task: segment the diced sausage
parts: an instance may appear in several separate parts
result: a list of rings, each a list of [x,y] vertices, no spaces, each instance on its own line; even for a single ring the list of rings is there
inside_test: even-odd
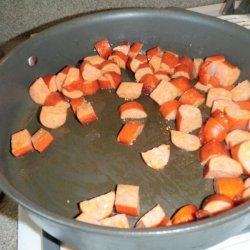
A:
[[[208,62],[223,62],[227,59],[222,55],[217,55],[213,56],[207,57],[205,61]]]
[[[235,160],[230,158],[230,157],[221,155],[223,156],[218,156],[211,159],[208,163],[204,169],[204,173],[203,174],[205,178],[211,178],[209,179],[220,178],[232,178],[239,177],[243,172],[241,165]]]
[[[152,57],[149,62],[149,65],[153,68],[154,72],[156,72],[160,69],[161,63],[162,58],[159,56],[156,55]]]
[[[47,97],[45,100],[44,104],[42,105],[47,106],[60,106],[68,108],[70,107],[70,105],[66,99],[61,94],[57,92],[51,92]]]
[[[250,187],[250,177],[249,177],[245,179],[244,182],[244,187],[246,188]]]
[[[90,63],[86,61],[83,61],[83,62],[80,67],[81,75],[82,73],[82,78],[85,80],[93,81],[97,80],[102,74],[104,72],[97,67],[98,66],[93,65]]]
[[[83,95],[91,95],[95,94],[99,91],[100,87],[98,81],[92,81],[86,80],[82,82],[82,89]]]
[[[181,104],[180,102],[176,100],[174,100],[166,102],[162,105],[161,106],[159,110],[164,118],[164,119],[169,120],[175,120],[176,118],[177,111],[179,107]]]
[[[149,211],[143,216],[140,219],[136,224],[136,228],[153,228],[158,227],[163,220],[166,216],[164,211],[160,205],[158,203],[156,206]]]
[[[223,112],[219,110],[215,110],[211,115],[211,117],[215,119],[218,122],[224,127],[226,133],[229,132],[229,122],[228,118],[225,113],[226,112]]]
[[[95,112],[90,102],[84,102],[84,103],[78,106],[76,112],[77,119],[79,120],[82,125],[85,125],[93,122],[97,120],[97,117]]]
[[[34,148],[41,153],[54,141],[54,137],[51,134],[51,133],[42,128],[40,128],[33,136],[32,134],[31,140]]]
[[[43,106],[41,110],[40,117],[40,121],[42,125],[48,128],[53,129],[60,127],[65,124],[67,116],[67,109],[66,107],[48,106]]]
[[[108,72],[114,72],[120,75],[121,75],[121,70],[119,66],[115,63],[113,61],[107,60],[108,61],[104,61],[101,65],[101,67],[100,65],[102,75]]]
[[[62,90],[62,86],[66,78],[68,71],[74,66],[66,66],[66,67],[61,70],[61,71],[57,73],[55,81],[56,81],[56,85],[59,92],[60,91]]]
[[[161,80],[165,80],[165,81],[169,82],[170,78],[166,72],[158,70],[158,72],[157,70],[154,74],[157,79],[161,81]]]
[[[195,205],[191,204],[189,204],[182,207],[172,216],[171,220],[173,225],[182,224],[194,221],[196,220],[196,213],[197,209]]]
[[[112,52],[112,49],[107,39],[108,38],[104,38],[94,44],[94,46],[97,52],[101,57],[106,59]]]
[[[183,132],[172,130],[171,131],[171,140],[173,144],[177,147],[186,151],[194,151],[198,150],[201,146],[201,145],[200,141],[198,137],[194,135],[185,133]]]
[[[233,200],[237,195],[241,194],[244,189],[244,183],[242,179],[238,177],[239,178],[218,178],[214,179],[214,187],[215,193],[220,194],[226,195],[227,196]]]
[[[143,44],[141,43],[135,42],[137,43],[134,43],[132,44],[128,53],[128,56],[132,58],[136,57],[139,53],[141,50],[143,46]]]
[[[171,83],[164,80],[162,80],[155,89],[151,92],[150,97],[152,99],[161,106],[163,104],[168,101],[174,100],[179,94],[179,92],[177,88]]]
[[[199,220],[207,218],[211,216],[210,212],[207,211],[202,209],[200,209],[196,211],[195,215],[197,220]]]
[[[136,57],[132,58],[128,58],[127,65],[127,66],[132,72],[136,72],[136,71],[139,67],[141,65],[147,63],[147,57],[145,55],[141,55],[139,53]]]
[[[248,175],[250,175],[250,140],[246,141],[245,141],[231,148],[231,152],[232,158],[236,160],[242,165],[244,173]]]
[[[135,78],[137,82],[141,82],[140,81],[144,75],[149,74],[153,74],[153,71],[151,67],[148,63],[144,63],[146,64],[141,64],[135,72]]]
[[[103,226],[119,228],[129,228],[129,222],[127,216],[128,215],[122,214],[119,214],[100,220],[100,224]]]
[[[239,109],[241,109],[250,111],[250,101],[239,101],[235,103],[241,108]]]
[[[110,192],[96,197],[88,200],[82,201],[79,204],[79,205],[81,212],[90,217],[96,220],[101,220],[108,217],[112,214],[115,200],[115,192],[113,191]]]
[[[199,81],[194,85],[194,89],[195,88],[200,91],[207,93],[209,90],[209,89],[214,88],[210,85],[205,85],[199,82]]]
[[[250,187],[246,188],[245,188],[242,193],[242,199],[245,201],[249,201],[250,199]]]
[[[121,76],[115,72],[105,72],[98,80],[99,84],[101,89],[116,89],[118,87],[122,80]]]
[[[159,84],[160,80],[159,80],[152,74],[147,74],[145,75],[141,78],[140,83],[143,83],[143,90],[141,91],[147,95],[151,93],[157,86]]]
[[[202,119],[201,112],[198,108],[193,106],[193,105],[184,104],[180,106],[177,112],[176,119],[176,129],[183,132],[188,133],[189,133],[201,127],[202,125]]]
[[[70,104],[74,113],[76,114],[77,108],[77,107],[81,105],[85,102],[87,101],[82,97],[81,98],[73,99],[70,101]]]
[[[139,216],[140,214],[139,194],[139,186],[132,185],[118,184],[117,186],[115,200],[115,208],[118,213],[122,213],[128,215],[135,216]]]
[[[116,92],[119,97],[128,100],[133,100],[139,98],[142,92],[143,85],[142,83],[130,82],[122,82],[119,86]]]
[[[239,106],[237,104],[230,100],[226,100],[220,99],[219,100],[215,100],[213,103],[212,108],[212,112],[217,111],[215,110],[219,110],[223,112],[224,112],[224,111],[226,107],[230,107],[239,108]]]
[[[250,99],[250,82],[247,80],[244,81],[236,85],[231,91],[232,96],[232,100],[236,102],[237,101],[249,101]]]
[[[126,68],[126,64],[128,59],[127,54],[126,56],[123,52],[119,51],[113,51],[111,55],[109,56],[108,60],[115,62],[120,68],[124,69]]]
[[[247,129],[248,124],[250,117],[250,111],[231,107],[226,107],[225,109],[225,113],[228,119],[229,123],[229,128],[230,130],[241,129]]]
[[[161,48],[158,46],[155,47],[150,49],[146,51],[146,55],[149,61],[155,56],[161,56],[162,54]]]
[[[172,224],[172,222],[170,218],[166,216],[165,217],[157,227],[165,227],[173,225]]]
[[[141,155],[145,163],[150,167],[154,169],[163,169],[167,164],[169,160],[170,154],[170,146],[168,145],[162,144],[159,146],[144,152],[141,152]]]
[[[225,156],[229,156],[229,154],[228,150],[227,150],[225,145],[219,142],[215,141],[210,141],[202,146],[199,153],[200,159],[201,164],[203,165],[207,164],[208,161],[215,157],[224,155]]]
[[[120,118],[123,119],[142,119],[147,117],[147,115],[145,111],[143,106],[140,103],[133,101],[132,102],[128,102],[123,104],[119,107]]]
[[[230,148],[234,147],[234,146],[247,140],[250,140],[250,134],[249,132],[237,129],[235,130],[234,130],[227,134],[226,139],[225,139],[228,146]]]
[[[180,94],[180,95],[184,93],[186,91],[191,88],[191,86],[190,82],[187,78],[183,77],[178,77],[173,79],[172,78],[171,83],[179,90]]]
[[[129,44],[125,44],[119,45],[113,48],[113,51],[119,51],[123,53],[127,56],[129,52],[130,48],[130,44],[128,43]]]
[[[213,106],[213,102],[217,100],[227,100],[231,101],[232,100],[232,96],[231,92],[223,88],[211,88],[208,92],[207,98],[206,101],[206,106],[207,106],[211,108]]]
[[[84,213],[80,213],[75,219],[75,220],[91,224],[100,225],[100,222],[99,221],[95,219],[90,216],[89,216]]]
[[[93,65],[98,66],[102,64],[105,60],[104,58],[103,58],[98,55],[92,55],[94,56],[89,56],[84,58],[84,61],[86,61]]]
[[[205,101],[205,97],[196,90],[193,88],[189,88],[191,89],[186,90],[181,96],[179,100],[182,104],[187,104],[192,105],[196,107],[198,107],[204,103]]]
[[[199,71],[202,63],[203,63],[203,59],[201,58],[194,58],[193,61],[193,68],[192,77],[194,78],[198,78]]]
[[[233,200],[228,197],[228,196],[221,194],[216,194],[208,197],[204,202],[202,206],[203,209],[207,211],[211,214],[214,215],[228,210],[232,208],[233,208],[234,204]]]
[[[50,91],[53,92],[57,91],[56,79],[56,75],[51,75],[50,73],[49,75],[43,76],[43,79]]]
[[[188,78],[186,79],[191,79],[192,75],[192,69],[190,69],[188,65],[182,64],[180,64],[176,66],[174,70],[174,73],[172,74],[172,78],[183,77]]]
[[[11,150],[12,154],[16,157],[20,157],[23,156],[28,153],[33,151],[32,141],[31,140],[31,136],[28,130],[26,129],[25,129],[11,135]]]
[[[29,93],[33,101],[38,104],[42,105],[45,101],[47,97],[50,93],[51,92],[44,81],[43,78],[39,77],[34,83],[33,82],[29,89]]]
[[[140,122],[130,121],[123,126],[118,135],[117,140],[118,142],[129,145],[133,145],[133,143],[141,133],[143,129],[144,125],[144,124]]]
[[[167,51],[165,52],[164,52],[162,56],[161,69],[166,72],[172,74],[174,71],[174,69],[179,62],[179,58],[178,55],[172,52],[168,51]]]

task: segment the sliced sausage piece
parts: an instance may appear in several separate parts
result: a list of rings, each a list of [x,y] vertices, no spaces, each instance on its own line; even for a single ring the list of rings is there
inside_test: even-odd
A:
[[[149,211],[143,216],[140,219],[136,224],[135,228],[155,228],[159,226],[161,222],[165,219],[166,216],[164,211],[160,205],[158,203],[156,206]]]
[[[68,108],[70,107],[70,105],[66,99],[61,94],[57,92],[51,92],[47,97],[45,100],[44,104],[42,105],[47,106],[60,106]]]
[[[213,56],[207,57],[205,61],[208,62],[223,62],[227,59],[222,55],[217,55]]]
[[[141,155],[145,163],[150,167],[154,169],[163,169],[167,164],[169,160],[170,154],[170,146],[168,145],[162,144],[159,146],[144,152],[141,152]]]
[[[143,106],[140,103],[133,101],[132,102],[128,102],[123,104],[119,107],[120,118],[123,119],[142,119],[147,117],[147,115],[145,111]]]
[[[139,53],[141,50],[143,46],[143,45],[144,44],[137,42],[132,44],[128,53],[128,56],[132,58],[136,57]]]
[[[208,161],[215,157],[224,155],[225,156],[229,156],[229,154],[228,150],[227,150],[225,145],[219,142],[215,141],[210,141],[202,146],[199,153],[200,159],[201,164],[203,165],[207,164]]]
[[[242,198],[245,202],[246,201],[250,200],[250,187],[246,188],[245,188],[242,193]]]
[[[201,112],[198,108],[193,106],[193,105],[184,104],[180,106],[177,112],[176,119],[176,129],[182,132],[189,133],[201,127],[202,125],[202,119]]]
[[[112,52],[112,49],[107,39],[108,38],[104,38],[94,44],[94,46],[97,52],[101,57],[106,59]]]
[[[217,100],[227,100],[231,101],[232,100],[232,96],[231,92],[223,88],[211,88],[208,92],[207,98],[206,101],[206,106],[207,106],[211,108],[213,106],[213,102]]]
[[[207,218],[211,216],[210,212],[207,211],[202,209],[200,209],[196,211],[195,215],[197,220],[199,220]]]
[[[212,108],[212,112],[217,111],[215,110],[219,110],[223,112],[224,112],[226,107],[230,107],[239,108],[239,105],[238,105],[232,101],[231,100],[227,100],[219,99],[220,100],[215,100],[213,103]]]
[[[153,68],[154,72],[155,72],[159,71],[161,64],[162,59],[161,56],[158,56],[156,55],[152,57],[149,62],[149,65]]]
[[[117,46],[113,48],[113,51],[119,51],[123,53],[124,53],[127,57],[130,49],[130,45],[129,42],[124,42],[124,44],[120,45]]]
[[[82,73],[82,78],[85,80],[93,81],[97,80],[102,74],[104,72],[97,67],[98,66],[93,65],[90,63],[86,61],[83,61],[83,62],[80,67],[81,75]]]
[[[70,104],[74,113],[76,114],[77,108],[79,106],[86,102],[86,101],[82,96],[81,98],[73,99],[70,101]]]
[[[190,88],[182,94],[179,100],[182,104],[187,104],[192,105],[196,107],[198,107],[204,103],[205,101],[205,97],[196,90],[194,88]]]
[[[197,209],[195,205],[191,204],[189,204],[182,207],[172,216],[171,220],[173,225],[181,224],[191,222],[196,220],[196,213]]]
[[[101,73],[102,75],[108,72],[114,72],[120,75],[121,75],[121,71],[119,66],[115,63],[113,61],[107,60],[108,61],[104,61],[100,66],[101,70]]]
[[[219,156],[212,158],[208,163],[204,169],[204,174],[203,174],[205,178],[211,178],[209,179],[220,178],[232,178],[239,177],[243,172],[241,165],[235,160],[227,156]]]
[[[233,201],[236,196],[241,194],[244,189],[244,183],[242,179],[240,178],[218,178],[214,179],[214,187],[215,193],[220,194],[226,195],[227,196],[231,199],[232,199]]]
[[[95,220],[101,220],[108,217],[112,214],[115,200],[115,192],[113,191],[110,192],[96,197],[88,200],[82,201],[79,204],[79,205],[81,212]]]
[[[248,140],[250,140],[250,134],[249,132],[237,129],[235,130],[234,130],[227,134],[226,139],[225,139],[227,144],[229,148],[231,148],[238,144]]]
[[[62,90],[62,86],[66,78],[68,71],[74,66],[66,66],[66,67],[62,69],[59,73],[57,73],[55,81],[56,81],[56,85],[59,92],[60,91]]]
[[[228,119],[229,124],[229,128],[230,130],[241,129],[247,129],[249,120],[250,118],[250,111],[231,107],[226,107],[225,109],[225,113]]]
[[[164,52],[162,56],[161,69],[166,72],[172,74],[174,71],[174,69],[177,65],[179,63],[179,59],[178,55],[172,52],[168,51]]]
[[[140,83],[143,83],[143,90],[142,90],[144,94],[148,95],[149,94],[156,88],[160,81],[161,80],[159,80],[152,74],[147,74],[145,75],[141,78]]]
[[[118,184],[117,186],[115,200],[115,208],[118,213],[120,213],[133,216],[139,216],[140,214],[139,194],[139,186],[132,185]]]
[[[144,75],[145,76],[147,74],[153,74],[153,71],[151,67],[148,63],[143,64],[139,65],[138,69],[135,72],[135,78],[137,82],[141,82],[140,81]]]
[[[51,75],[50,73],[49,75],[43,76],[43,79],[50,91],[53,92],[57,91],[56,79],[56,75]]]
[[[84,58],[84,61],[86,61],[93,65],[98,66],[102,64],[105,60],[104,58],[103,58],[98,55],[92,55],[94,56],[89,56]]]
[[[198,78],[200,68],[202,63],[203,63],[203,59],[201,58],[194,58],[193,61],[193,68],[192,77],[194,78]]]
[[[201,146],[201,145],[200,141],[198,137],[194,135],[185,133],[183,132],[172,130],[171,131],[171,140],[173,144],[177,147],[186,151],[194,151],[198,150]]]
[[[172,222],[170,218],[166,216],[165,217],[157,227],[165,227],[173,225],[172,224]]]
[[[250,175],[250,140],[246,141],[245,141],[231,148],[231,152],[232,158],[236,160],[242,165],[244,173],[248,175]]]
[[[141,133],[143,129],[144,125],[144,124],[140,122],[130,121],[123,126],[118,135],[117,140],[118,142],[129,145],[133,145],[133,143]]]
[[[177,111],[181,104],[180,102],[176,100],[174,100],[166,102],[162,105],[161,106],[159,110],[164,118],[164,119],[169,120],[175,120],[176,118]]]
[[[82,213],[78,215],[75,219],[75,220],[91,224],[100,225],[100,222],[99,221],[95,219],[90,216],[89,216],[84,213]]]
[[[119,86],[116,92],[119,97],[128,100],[133,100],[139,98],[142,92],[143,85],[142,83],[130,82],[122,82]]]
[[[123,52],[119,51],[113,51],[111,55],[109,56],[108,60],[115,62],[120,68],[124,69],[126,68],[126,64],[128,59],[127,54],[126,56]]]
[[[172,78],[171,83],[179,90],[180,94],[180,95],[184,93],[186,91],[191,88],[191,86],[190,82],[187,78],[183,77],[178,77],[173,79]]]
[[[241,108],[239,109],[241,109],[250,111],[250,101],[239,101],[235,103]]]
[[[145,55],[141,55],[139,54],[133,58],[131,58],[129,57],[127,62],[127,66],[132,72],[136,72],[136,71],[139,67],[141,65],[147,63],[147,57]]]
[[[43,78],[40,77],[30,86],[29,91],[30,96],[35,103],[42,105],[45,101],[47,97],[50,93],[51,92],[44,81]]]
[[[118,214],[113,216],[100,220],[100,224],[103,226],[119,228],[129,228],[129,222],[127,216],[128,215],[122,214]]]
[[[233,208],[234,204],[233,200],[228,197],[228,196],[221,194],[216,194],[208,197],[204,202],[202,206],[203,209],[207,211],[212,215],[214,215],[228,210],[232,208]]]
[[[31,140],[34,148],[41,153],[54,141],[54,137],[51,134],[51,133],[42,128],[40,128],[33,136],[32,134]]]
[[[121,75],[120,75],[115,72],[105,72],[98,80],[99,84],[101,89],[117,89],[122,80]]]
[[[78,106],[76,111],[76,115],[81,124],[84,125],[91,123],[97,120],[97,117],[95,112],[90,102],[84,102],[84,103]]]
[[[237,101],[249,101],[250,99],[250,82],[247,80],[244,81],[236,85],[231,91],[232,96],[232,100],[236,102]]]
[[[91,95],[95,94],[99,91],[100,87],[98,81],[90,81],[86,80],[82,82],[82,89],[83,95]]]
[[[28,153],[33,151],[32,141],[31,140],[31,136],[28,130],[26,129],[25,129],[11,135],[11,150],[12,154],[16,157],[20,157],[23,156]]]
[[[225,113],[219,110],[215,110],[211,115],[212,119],[213,118],[223,126],[227,134],[229,131],[229,122],[228,118]]]
[[[187,65],[183,64],[180,64],[176,66],[174,70],[174,73],[172,74],[172,78],[183,77],[188,78],[186,79],[191,79],[192,75],[192,68],[190,69],[191,68]]]
[[[169,82],[170,78],[166,72],[158,70],[158,72],[157,70],[154,74],[157,79],[161,81],[161,80],[165,80],[165,81]]]
[[[250,187],[250,177],[249,177],[245,179],[244,182],[244,187],[246,188]]]
[[[209,90],[209,89],[214,88],[210,85],[205,85],[199,82],[198,82],[194,85],[194,89],[195,88],[200,91],[207,93]]]
[[[163,104],[168,101],[174,100],[179,94],[179,92],[177,88],[171,83],[164,80],[162,80],[155,89],[151,92],[150,97],[152,99],[161,106]]]
[[[53,129],[60,127],[66,123],[67,113],[67,109],[66,107],[48,106],[43,106],[41,110],[40,117],[40,121],[42,125],[48,128]]]
[[[161,48],[158,46],[155,47],[150,49],[146,51],[146,55],[149,61],[155,56],[161,56],[162,54]]]

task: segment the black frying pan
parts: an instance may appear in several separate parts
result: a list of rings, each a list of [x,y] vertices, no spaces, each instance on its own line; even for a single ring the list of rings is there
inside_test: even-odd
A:
[[[199,206],[204,198],[213,192],[211,180],[203,180],[202,175],[202,168],[198,162],[198,153],[186,153],[172,146],[172,152],[169,164],[165,170],[157,172],[145,166],[138,153],[163,143],[170,143],[166,126],[174,127],[174,123],[166,123],[159,114],[157,105],[146,97],[141,97],[139,101],[144,105],[149,114],[144,131],[132,147],[116,143],[116,136],[122,124],[118,117],[117,108],[123,101],[113,93],[103,91],[87,99],[93,102],[99,120],[91,125],[82,127],[69,111],[67,125],[52,132],[56,139],[52,146],[41,155],[37,153],[30,154],[21,159],[15,159],[9,152],[10,134],[27,127],[33,134],[40,126],[36,117],[39,107],[32,102],[28,93],[29,86],[37,77],[50,73],[55,73],[65,65],[75,64],[83,57],[93,53],[93,43],[106,36],[114,44],[118,44],[125,40],[143,42],[145,50],[159,44],[162,49],[174,51],[179,54],[194,57],[204,57],[221,53],[241,69],[241,80],[250,78],[250,33],[242,28],[213,18],[174,8],[164,10],[148,9],[128,9],[105,12],[84,16],[51,28],[33,37],[11,52],[0,64],[0,113],[1,117],[0,142],[0,187],[12,198],[28,210],[33,220],[43,229],[58,239],[83,249],[199,249],[210,246],[239,232],[249,224],[249,203],[217,216],[204,220],[184,225],[158,229],[144,230],[123,230],[100,227],[74,221],[72,217],[78,213],[77,202],[96,196],[114,189],[117,183],[135,184],[140,186],[142,214],[159,202],[170,217],[178,207],[191,202]],[[26,60],[31,56],[37,56],[38,62],[35,67],[29,67]],[[132,75],[124,72],[124,80],[133,80]],[[202,107],[203,114],[206,114],[206,108]],[[136,221],[131,218],[131,224]]]

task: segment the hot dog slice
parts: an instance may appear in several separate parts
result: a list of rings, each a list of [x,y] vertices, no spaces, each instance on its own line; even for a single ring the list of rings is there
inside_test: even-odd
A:
[[[67,101],[60,93],[56,92],[51,92],[47,97],[45,100],[44,104],[42,105],[47,106],[60,106],[68,108],[70,107],[70,105]]]
[[[249,101],[250,97],[250,82],[247,80],[244,81],[238,84],[231,90],[232,96],[232,100],[236,102],[237,101]]]
[[[132,58],[136,57],[139,53],[141,50],[143,46],[143,45],[144,44],[137,42],[132,44],[128,53],[128,56]]]
[[[81,75],[82,73],[82,78],[85,80],[93,81],[97,80],[102,74],[104,72],[97,67],[98,66],[93,65],[90,63],[86,61],[83,61],[83,62],[80,67]]]
[[[54,137],[51,134],[51,133],[42,128],[40,128],[33,136],[32,134],[31,140],[34,148],[41,153],[54,141]]]
[[[169,82],[170,78],[166,72],[159,70],[154,73],[154,74],[157,79],[161,81],[161,80],[165,80],[165,81]]]
[[[231,101],[232,100],[232,96],[231,92],[223,88],[211,88],[208,92],[208,93],[206,101],[206,105],[211,108],[212,106],[214,101],[219,100],[227,100]]]
[[[89,56],[84,58],[84,61],[86,61],[93,65],[98,66],[102,64],[105,60],[104,58],[103,58],[98,55],[92,55],[94,56]]]
[[[246,188],[245,188],[242,193],[242,198],[245,202],[246,201],[250,200],[250,187]]]
[[[82,213],[78,215],[75,219],[75,220],[88,223],[98,225],[100,225],[100,222],[99,221],[95,219],[90,216],[89,216],[84,213]]]
[[[112,213],[114,205],[115,197],[115,192],[113,191],[110,192],[96,197],[91,199],[80,202],[79,205],[81,212],[95,220],[101,220],[110,216]]]
[[[123,104],[119,107],[120,118],[123,119],[140,119],[148,117],[143,107],[140,103],[133,101],[132,102],[128,102]]]
[[[162,56],[161,69],[166,72],[172,74],[174,71],[174,69],[177,65],[179,63],[179,59],[178,55],[172,52],[168,51],[164,52]]]
[[[145,75],[141,78],[140,83],[143,83],[143,93],[147,95],[151,93],[157,86],[159,84],[160,80],[159,80],[152,74],[147,74]]]
[[[101,220],[100,219],[100,224],[103,226],[119,228],[129,228],[129,222],[127,216],[124,214],[118,214]]]
[[[118,87],[122,80],[121,75],[120,75],[115,72],[105,72],[98,80],[99,84],[101,89],[116,89]]]
[[[63,69],[58,73],[57,73],[55,81],[56,81],[56,85],[59,92],[60,91],[62,90],[62,86],[66,78],[67,74],[70,68],[71,70],[72,66],[67,66]]]
[[[81,123],[83,125],[84,125],[88,124],[97,120],[97,117],[95,112],[90,102],[84,102],[84,103],[78,106],[76,111],[76,115],[78,119]]]
[[[250,177],[249,177],[245,179],[244,182],[244,187],[246,188],[250,187]]]
[[[20,157],[23,156],[28,153],[33,151],[32,141],[31,140],[31,136],[28,130],[26,129],[25,129],[11,135],[11,150],[12,154],[16,157]]]
[[[152,57],[149,62],[149,65],[153,68],[154,72],[157,72],[160,68],[162,59],[161,56],[158,56],[156,55]]]
[[[198,107],[204,103],[205,101],[205,97],[196,90],[194,88],[190,88],[182,94],[179,100],[182,104],[187,104],[192,105],[196,107]]]
[[[233,158],[234,159],[236,160],[242,165],[244,173],[248,175],[250,175],[250,140],[246,141],[245,141],[231,148],[231,154]]]
[[[240,178],[218,178],[214,179],[214,187],[215,193],[220,194],[222,194],[227,196],[233,200],[237,195],[241,194],[244,189],[244,183],[242,179]]]
[[[151,92],[150,97],[152,99],[157,103],[160,105],[161,105],[168,101],[174,100],[179,94],[179,92],[177,88],[171,83],[164,80],[162,80],[155,89]]]
[[[172,216],[171,220],[173,225],[181,224],[191,222],[196,220],[196,213],[197,209],[195,205],[191,204],[189,204],[182,207]]]
[[[99,91],[100,87],[98,81],[90,81],[86,80],[82,82],[82,89],[83,95],[91,95],[95,94]]]
[[[173,144],[177,147],[186,151],[194,151],[198,150],[201,146],[201,144],[199,139],[197,136],[193,135],[178,131],[172,130],[171,131],[171,140]]]
[[[200,161],[202,165],[204,165],[211,159],[215,157],[224,155],[225,156],[229,156],[229,153],[224,144],[221,143],[216,141],[211,141],[203,145],[200,149],[199,156],[200,154]]]
[[[202,209],[200,209],[196,211],[195,215],[197,220],[199,220],[207,218],[211,216],[210,212],[207,211]]]
[[[239,101],[235,103],[241,108],[239,109],[241,109],[250,111],[250,101]]]
[[[171,83],[179,90],[180,94],[180,95],[184,93],[186,91],[191,88],[191,86],[190,82],[187,78],[183,77],[178,77],[173,79],[172,78]]]
[[[234,147],[236,145],[245,141],[250,140],[250,134],[249,132],[237,129],[235,130],[234,130],[227,134],[227,135],[226,139],[225,139],[228,146],[230,148]]]
[[[160,224],[164,219],[166,216],[164,211],[160,205],[158,203],[154,208],[149,211],[143,216],[140,219],[136,224],[136,228],[154,228],[160,225]]]
[[[146,164],[150,167],[154,169],[163,169],[167,164],[169,160],[170,154],[170,147],[169,145],[161,144],[161,145],[150,150],[143,152],[141,152],[141,155]]]
[[[194,58],[193,61],[193,68],[192,77],[194,78],[198,78],[200,68],[202,63],[203,63],[203,59],[201,58]]]
[[[110,60],[116,63],[120,68],[125,69],[126,67],[126,65],[128,58],[123,52],[119,51],[113,51],[111,55],[109,56],[108,60]]]
[[[104,38],[94,44],[94,46],[97,52],[101,57],[106,59],[112,52],[112,49],[107,39],[108,38]]]
[[[226,100],[218,99],[220,100],[215,100],[213,103],[212,108],[212,112],[213,112],[217,110],[221,110],[220,111],[224,112],[224,111],[226,107],[230,107],[239,108],[239,106],[237,104],[230,100]]]
[[[144,124],[140,122],[130,121],[123,126],[118,135],[117,140],[118,142],[129,145],[133,145],[133,143],[141,133],[143,129],[144,125]]]
[[[52,75],[50,74],[45,76],[44,75],[43,79],[50,91],[53,92],[57,91],[56,79],[56,75]]]
[[[230,130],[241,129],[247,129],[248,124],[250,117],[250,111],[240,109],[231,107],[226,107],[225,109],[225,113],[228,119],[229,124],[229,128]]]
[[[129,52],[130,48],[130,44],[129,43],[125,43],[121,45],[119,45],[113,48],[113,51],[119,51],[123,53],[127,56]]]
[[[176,118],[177,111],[179,107],[181,104],[180,102],[176,100],[174,100],[166,102],[162,105],[161,106],[159,110],[164,118],[164,119],[169,120],[175,120]]]
[[[77,107],[81,105],[85,102],[87,101],[82,97],[81,98],[73,99],[70,101],[70,104],[74,113],[76,114],[77,108]]]
[[[176,119],[176,129],[183,132],[188,133],[189,133],[201,127],[202,125],[202,119],[201,112],[198,108],[193,106],[193,105],[184,104],[180,106],[177,112]]]
[[[174,73],[172,74],[172,78],[183,77],[188,78],[186,79],[191,79],[192,75],[192,67],[191,69],[188,65],[182,64],[180,64],[176,66],[174,70]]]
[[[207,93],[209,90],[209,89],[214,88],[210,85],[205,85],[199,82],[199,81],[194,85],[194,89],[195,88],[200,91]]]
[[[114,72],[120,75],[121,75],[121,71],[120,68],[115,62],[108,60],[109,61],[105,61],[100,65],[101,71],[101,73],[102,75],[108,72]]]
[[[128,100],[133,100],[139,98],[142,92],[143,85],[142,83],[130,82],[122,82],[119,86],[116,92],[119,97]]]
[[[146,54],[149,61],[155,56],[161,56],[162,54],[161,48],[158,46],[155,47],[150,49],[146,51]]]
[[[132,185],[118,184],[117,186],[115,200],[115,208],[118,213],[120,213],[133,216],[139,216],[140,212],[139,197],[139,186]]]
[[[145,55],[141,55],[139,54],[133,58],[128,58],[127,65],[127,66],[132,72],[136,72],[136,71],[139,67],[141,65],[147,63],[147,57]]]
[[[67,109],[66,107],[48,106],[43,106],[41,110],[40,117],[40,121],[42,125],[48,128],[53,129],[60,127],[65,124],[67,115]]]
[[[137,82],[141,82],[140,81],[144,75],[145,76],[147,74],[153,74],[153,71],[151,67],[148,63],[144,63],[146,64],[141,64],[135,72],[135,78]]]
[[[235,178],[240,176],[243,172],[241,165],[235,160],[227,156],[219,156],[212,158],[208,163],[204,169],[204,177],[207,178],[213,179],[214,178]]]
[[[47,97],[50,93],[51,92],[44,81],[43,78],[40,77],[30,86],[29,91],[30,96],[35,103],[42,105],[45,101]]]
[[[170,218],[166,216],[165,217],[157,227],[165,227],[173,225],[172,224],[172,222]]]
[[[214,215],[228,210],[232,208],[233,208],[234,204],[232,198],[231,200],[228,196],[221,194],[216,194],[208,197],[204,202],[202,206],[203,209],[207,211],[211,214]]]

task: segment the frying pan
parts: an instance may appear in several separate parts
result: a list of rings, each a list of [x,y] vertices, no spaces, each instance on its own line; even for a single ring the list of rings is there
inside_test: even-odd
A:
[[[76,65],[81,58],[94,53],[92,44],[106,36],[114,45],[126,40],[143,42],[145,50],[159,44],[162,49],[193,57],[204,57],[221,53],[241,69],[241,80],[250,78],[250,34],[242,28],[217,19],[174,8],[164,9],[128,9],[107,11],[84,16],[53,27],[33,37],[16,48],[0,63],[0,112],[1,116],[0,145],[0,186],[6,194],[27,209],[31,218],[45,231],[60,240],[82,249],[203,249],[238,233],[249,225],[249,202],[220,215],[204,220],[183,225],[157,229],[137,230],[131,229],[127,230],[108,228],[77,222],[72,219],[78,212],[77,202],[88,199],[114,189],[117,183],[140,185],[141,205],[141,214],[145,213],[157,203],[161,204],[170,217],[178,207],[191,202],[199,206],[204,198],[213,193],[212,181],[203,179],[197,153],[184,152],[171,145],[171,157],[167,168],[161,171],[155,171],[145,166],[139,153],[162,143],[170,144],[168,131],[174,124],[163,120],[159,114],[157,105],[147,97],[141,97],[139,101],[144,105],[149,115],[143,132],[132,147],[116,143],[116,136],[122,124],[117,113],[117,108],[123,101],[111,92],[103,91],[86,99],[91,101],[98,116],[98,121],[88,126],[81,126],[69,111],[66,125],[52,132],[56,140],[42,155],[35,152],[17,160],[9,153],[10,134],[27,127],[32,134],[41,126],[36,118],[40,108],[32,102],[28,93],[29,86],[37,77],[50,73],[55,73],[66,65]],[[37,56],[37,64],[32,68],[27,63],[27,59],[31,56]],[[124,81],[133,80],[133,76],[127,72],[123,72]],[[207,113],[206,107],[201,107],[205,120]],[[131,225],[136,221],[131,217]]]

